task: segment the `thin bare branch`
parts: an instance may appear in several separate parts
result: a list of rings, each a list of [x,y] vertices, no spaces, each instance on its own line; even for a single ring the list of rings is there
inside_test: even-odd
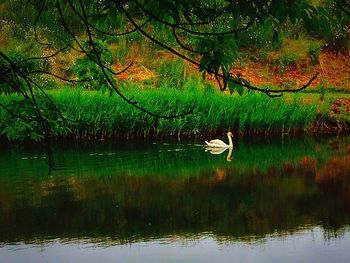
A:
[[[73,32],[72,32],[67,24],[62,11],[61,7],[59,3],[59,0],[56,0],[56,4],[58,8],[59,14],[61,18],[62,24],[64,28],[67,32],[72,38],[77,45],[78,45],[80,49],[90,60],[96,64],[98,64],[95,58],[92,57],[89,53],[83,46],[79,41]],[[66,1],[71,7],[74,13],[81,19],[82,17],[81,15],[71,2],[70,0],[66,0]],[[102,67],[107,70],[107,71],[113,75],[117,76],[120,73],[117,73],[110,68],[103,64],[102,63]],[[86,24],[83,19],[81,21],[85,27],[86,25]],[[95,53],[95,55],[97,54],[99,53]]]
[[[33,60],[40,60],[52,58],[56,56],[60,53],[67,49],[67,48],[71,46],[69,45],[68,45],[64,47],[50,55],[45,56],[41,57],[35,57],[27,58],[22,60],[16,61],[13,63],[18,64],[28,61]]]
[[[118,37],[127,35],[135,32],[138,31],[138,28],[135,28],[129,31],[127,31],[120,33],[114,33],[106,32],[98,28],[94,25],[87,21],[85,22],[92,28],[98,32],[105,35],[114,36]],[[70,6],[77,15],[82,22],[84,19],[75,7],[70,1],[67,1]],[[147,19],[144,23],[140,25],[140,27],[144,27],[149,21],[149,19]]]
[[[32,2],[28,0],[28,2],[34,6],[37,6],[41,4],[41,6],[35,20],[34,21],[33,25],[34,35],[35,41],[39,44],[44,46],[48,46],[53,45],[50,43],[45,43],[40,41],[38,37],[37,30],[37,25],[39,21],[40,17],[42,14],[45,8],[46,1],[45,0],[39,1],[36,3],[32,3]]]
[[[181,48],[188,51],[193,52],[191,53],[203,54],[208,53],[206,52],[195,50],[184,45],[178,37],[176,32],[176,28],[174,26],[173,29],[173,35],[176,41]]]
[[[61,111],[56,105],[55,103],[51,98],[38,83],[33,80],[29,78],[28,79],[29,81],[39,89],[39,90],[45,97],[50,103],[61,118],[64,121],[74,122],[78,122],[79,121],[69,119],[64,116],[63,115]]]
[[[134,63],[134,61],[131,62],[131,63],[122,70],[116,73],[118,75],[119,75],[127,71]]]
[[[44,74],[49,75],[56,78],[66,82],[75,83],[79,83],[93,81],[93,79],[84,79],[78,80],[68,79],[64,77],[58,75],[47,71],[41,70],[39,70],[29,71],[28,75],[35,74]]]

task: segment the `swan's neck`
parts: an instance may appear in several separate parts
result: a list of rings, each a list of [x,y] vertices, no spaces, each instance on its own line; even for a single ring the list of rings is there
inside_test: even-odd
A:
[[[226,135],[228,136],[229,143],[229,147],[232,148],[233,148],[233,146],[232,137],[230,135]]]

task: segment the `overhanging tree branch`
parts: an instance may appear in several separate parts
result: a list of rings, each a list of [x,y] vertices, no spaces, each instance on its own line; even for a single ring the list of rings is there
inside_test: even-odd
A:
[[[210,74],[214,74],[218,78],[223,79],[228,82],[233,82],[234,84],[242,86],[248,89],[264,93],[271,97],[279,97],[283,93],[291,93],[300,91],[305,89],[312,84],[312,83],[317,77],[320,73],[317,73],[304,85],[299,88],[295,89],[284,89],[276,90],[278,89],[261,88],[246,84],[240,82],[228,76],[222,74],[209,68],[202,65],[198,62],[194,60],[179,52],[173,48],[160,41],[149,34],[141,28],[139,28],[139,32],[147,38],[153,42],[174,54],[188,62],[199,67],[199,68],[204,70]],[[136,22],[124,7],[123,5],[118,2],[115,2],[124,13],[131,23],[136,27],[138,27]]]
[[[42,14],[45,8],[46,1],[44,0],[40,1],[37,2],[39,3],[31,3],[31,1],[28,1],[34,6],[36,6],[41,4],[41,7],[38,8],[40,8],[37,16],[34,22],[33,26],[34,32],[34,36],[37,43],[44,46],[49,46],[53,44],[49,43],[45,43],[40,41],[38,37],[37,30],[37,25],[39,21],[40,17]]]
[[[120,92],[119,88],[114,84],[114,82],[107,73],[108,67],[104,66],[99,53],[96,48],[92,33],[90,27],[85,9],[84,4],[79,0],[79,3],[82,14],[79,14],[78,10],[74,6],[69,0],[67,1],[74,11],[79,17],[83,19],[82,21],[86,29],[87,35],[88,33],[89,43],[92,48],[94,55],[93,62],[96,63],[104,75],[106,80],[111,88],[125,101],[129,104],[138,109],[154,117],[161,118],[169,119],[176,118],[187,115],[193,113],[194,107],[189,110],[179,114],[175,114],[167,115],[157,114],[146,109],[136,104],[139,102],[133,101],[133,98],[127,98],[124,94]],[[72,37],[81,50],[90,58],[91,58],[87,51],[83,48],[81,44],[70,30],[68,26],[65,21],[59,1],[56,1],[62,22],[65,29]],[[128,68],[132,65],[129,65],[123,70],[119,72],[119,74],[124,72]],[[139,26],[136,27],[140,30]]]
[[[249,22],[244,26],[240,28],[236,29],[232,29],[227,31],[219,32],[211,32],[197,31],[189,29],[185,27],[180,26],[183,25],[194,25],[189,23],[188,24],[184,24],[170,23],[166,21],[161,19],[148,10],[141,4],[136,0],[134,0],[135,4],[148,16],[152,18],[162,24],[185,31],[194,35],[207,36],[212,36],[227,35],[237,33],[244,31],[245,31],[253,25],[255,20],[255,17],[251,18]],[[117,1],[119,5],[123,5],[121,4]],[[217,19],[218,17],[214,18]]]

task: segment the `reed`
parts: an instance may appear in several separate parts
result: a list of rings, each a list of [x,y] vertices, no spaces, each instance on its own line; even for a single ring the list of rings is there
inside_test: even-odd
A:
[[[185,84],[182,90],[167,87],[153,88],[138,88],[130,87],[123,90],[127,97],[134,97],[141,107],[160,114],[179,114],[186,111],[192,107],[196,106],[193,114],[171,120],[155,118],[134,108],[123,101],[119,96],[95,91],[86,91],[74,89],[61,89],[50,92],[51,97],[67,119],[74,120],[64,122],[65,129],[59,128],[53,130],[56,135],[86,137],[109,137],[113,136],[132,137],[165,136],[185,136],[196,137],[202,134],[212,134],[229,130],[237,132],[254,134],[261,133],[280,133],[295,130],[304,130],[310,128],[319,118],[316,104],[304,103],[298,98],[292,99],[272,99],[260,94],[247,93],[242,96],[234,96],[215,91],[208,93],[198,80],[190,79]],[[0,109],[0,128],[2,132],[8,123],[17,124],[8,120],[12,116],[3,109]],[[0,101],[5,105],[21,99],[12,94],[11,99],[7,96],[0,96]]]

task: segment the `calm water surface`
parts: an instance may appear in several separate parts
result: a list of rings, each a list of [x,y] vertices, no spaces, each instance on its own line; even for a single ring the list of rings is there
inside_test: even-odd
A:
[[[103,142],[92,145],[61,143],[55,146],[56,169],[49,173],[43,154],[38,146],[1,143],[0,148],[0,262],[232,262],[350,262],[350,137],[334,137],[326,139],[303,138],[236,142],[232,152],[207,152],[200,144],[192,143],[141,142],[124,144]]]

